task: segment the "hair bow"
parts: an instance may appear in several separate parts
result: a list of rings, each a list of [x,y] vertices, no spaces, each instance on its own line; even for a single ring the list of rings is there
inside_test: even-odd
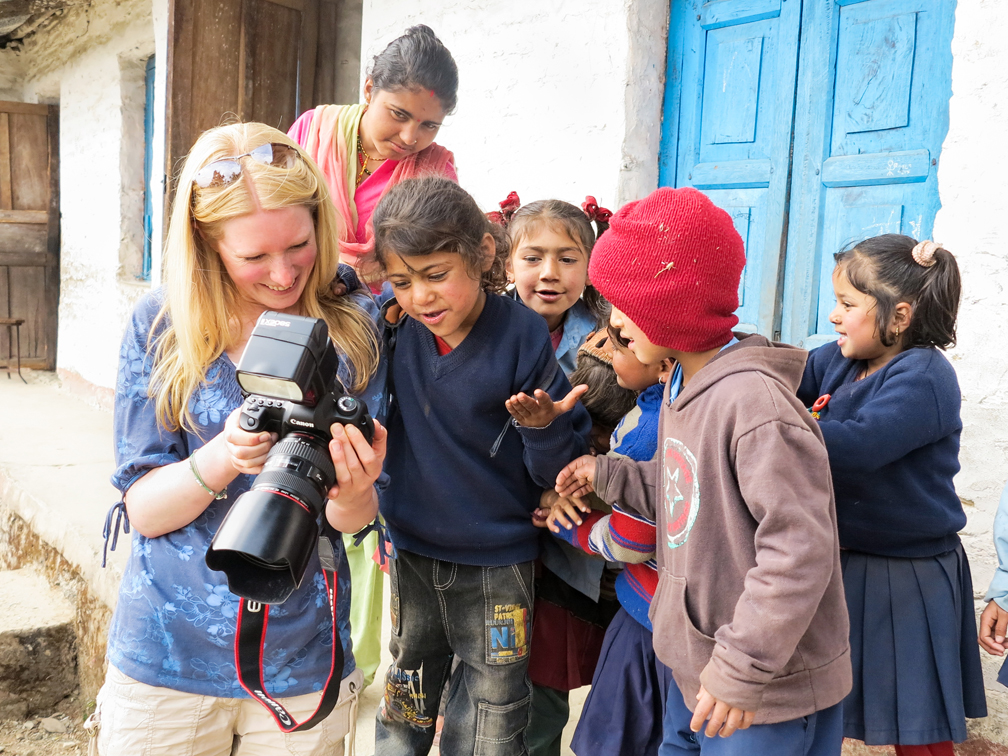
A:
[[[499,203],[500,211],[493,211],[486,214],[490,221],[507,228],[513,216],[520,206],[520,201],[519,197],[515,191],[511,191],[505,199]]]
[[[588,195],[582,204],[582,208],[589,220],[596,222],[607,223],[612,216],[612,211],[598,205],[594,196]]]

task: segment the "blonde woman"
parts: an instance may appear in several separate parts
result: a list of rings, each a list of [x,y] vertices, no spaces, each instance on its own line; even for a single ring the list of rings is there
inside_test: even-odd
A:
[[[320,171],[288,136],[261,123],[225,126],[204,133],[189,153],[178,184],[165,251],[164,285],[139,302],[122,342],[115,410],[118,466],[112,480],[121,491],[135,535],[109,632],[107,678],[97,698],[97,750],[103,756],[163,754],[342,754],[361,679],[349,643],[349,574],[344,552],[338,547],[337,630],[344,649],[340,702],[331,715],[313,729],[284,735],[261,704],[246,696],[236,678],[234,646],[238,597],[228,591],[225,576],[206,567],[205,551],[228,509],[259,473],[276,436],[243,432],[236,423],[242,398],[234,370],[258,316],[268,310],[324,318],[340,357],[340,378],[354,393],[363,393],[378,364],[373,305],[347,266],[339,271],[351,292],[335,297],[329,289],[339,264],[337,219]],[[263,657],[266,689],[300,721],[314,711],[330,670],[334,632],[321,568],[315,552],[299,589],[271,613]],[[324,512],[331,526],[353,534],[374,520],[378,506],[374,488],[385,454],[385,430],[377,423],[372,446],[357,429],[334,425],[330,452],[338,475]]]

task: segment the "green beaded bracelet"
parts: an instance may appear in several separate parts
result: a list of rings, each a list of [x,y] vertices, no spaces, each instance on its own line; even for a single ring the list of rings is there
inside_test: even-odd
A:
[[[206,493],[210,494],[216,500],[227,499],[227,490],[226,488],[217,493],[207,486],[200,474],[197,468],[195,458],[195,451],[189,456],[190,467],[196,480]]]

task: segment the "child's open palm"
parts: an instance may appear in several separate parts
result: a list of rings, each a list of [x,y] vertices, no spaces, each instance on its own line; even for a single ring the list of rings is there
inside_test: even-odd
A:
[[[596,464],[596,458],[591,455],[583,455],[568,464],[558,475],[555,490],[562,497],[582,497],[594,491],[593,482]]]
[[[541,389],[536,389],[532,397],[523,392],[512,396],[505,403],[509,412],[517,424],[523,427],[534,428],[545,428],[558,416],[572,410],[579,399],[588,390],[588,386],[582,384],[572,389],[562,400],[554,402],[547,392]]]

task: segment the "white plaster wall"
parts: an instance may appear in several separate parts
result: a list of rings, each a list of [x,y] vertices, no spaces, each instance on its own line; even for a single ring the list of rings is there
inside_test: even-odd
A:
[[[1008,165],[1008,81],[1003,73],[1008,67],[1008,50],[1003,43],[1008,30],[1008,5],[1000,0],[958,0],[955,22],[949,132],[942,148],[938,176],[941,207],[935,222],[934,238],[946,245],[957,257],[963,280],[963,296],[958,324],[958,346],[949,353],[957,372],[963,396],[962,470],[956,481],[958,493],[967,501],[968,525],[962,536],[970,556],[976,598],[983,598],[997,562],[992,542],[992,524],[1002,489],[1008,478],[1008,353],[1003,328],[1008,319],[1008,249],[1003,221],[1008,215],[1008,195],[1004,190],[1004,172]],[[983,654],[991,717],[974,723],[974,731],[1001,743],[1008,742],[1008,694],[994,679],[1001,660]]]
[[[132,4],[134,13],[113,17],[127,21],[96,35],[94,45],[81,47],[75,57],[45,75],[59,79],[61,160],[60,173],[62,225],[61,280],[57,366],[77,373],[96,386],[114,387],[120,338],[133,305],[151,286],[135,279],[140,270],[140,247],[142,240],[143,142],[143,63],[154,51],[154,35],[149,2]]]
[[[437,141],[455,153],[461,182],[488,211],[514,189],[524,202],[553,197],[580,204],[587,193],[612,210],[627,200],[638,198],[657,186],[657,158],[669,3],[656,0],[562,0],[548,4],[535,0],[493,3],[482,0],[450,0],[424,7],[410,0],[364,0],[361,67],[366,70],[373,57],[411,24],[424,23],[431,27],[451,51],[459,67],[460,83],[457,111],[445,121]]]

